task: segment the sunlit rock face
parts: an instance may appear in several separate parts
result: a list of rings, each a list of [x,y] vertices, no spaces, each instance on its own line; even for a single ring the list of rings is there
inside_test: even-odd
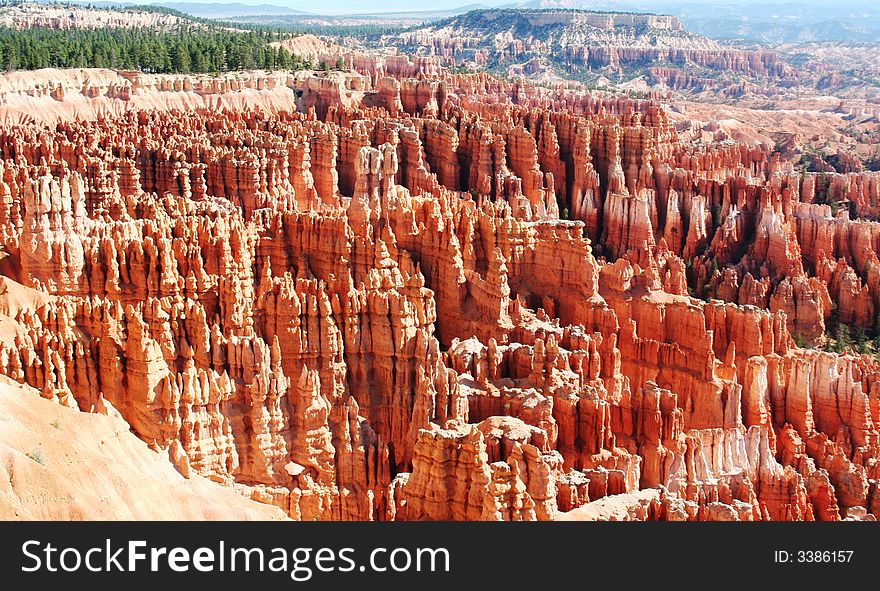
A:
[[[364,62],[357,73],[243,74],[221,78],[132,76],[94,70],[85,86],[78,70],[43,92],[35,76],[7,75],[0,85],[0,230],[5,291],[0,296],[0,372],[39,391],[43,397],[88,413],[112,405],[146,444],[170,452],[178,468],[227,485],[296,519],[373,520],[408,519],[509,520],[555,519],[792,520],[871,518],[880,515],[878,427],[880,420],[880,366],[869,356],[799,348],[824,342],[827,319],[874,332],[880,296],[880,225],[815,203],[815,178],[787,170],[761,150],[733,144],[699,150],[682,145],[658,104],[511,84],[485,75],[417,74]],[[876,174],[833,175],[826,191],[853,202],[857,217],[880,198]]]

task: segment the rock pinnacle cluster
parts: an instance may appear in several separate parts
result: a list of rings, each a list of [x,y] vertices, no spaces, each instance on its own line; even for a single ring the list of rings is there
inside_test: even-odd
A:
[[[453,74],[418,61],[375,58],[346,72],[279,74],[253,72],[219,77],[164,76],[92,70],[4,75],[0,81],[0,275],[0,372],[57,403],[84,412],[119,413],[139,439],[166,455],[183,476],[206,478],[301,520],[871,520],[880,515],[880,364],[870,355],[822,351],[828,318],[872,334],[880,307],[880,173],[800,174],[763,150],[732,143],[702,148],[684,144],[657,103],[502,81],[485,74]],[[833,213],[818,195],[849,204]]]

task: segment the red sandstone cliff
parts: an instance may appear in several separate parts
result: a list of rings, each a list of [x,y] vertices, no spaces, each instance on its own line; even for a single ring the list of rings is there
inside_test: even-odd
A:
[[[558,517],[699,520],[838,519],[880,515],[880,365],[868,355],[830,353],[795,346],[823,342],[826,320],[877,331],[879,224],[816,204],[815,178],[786,172],[764,152],[737,145],[700,150],[680,145],[662,110],[653,104],[510,84],[485,75],[424,77],[382,72],[380,79],[358,74],[229,77],[186,91],[186,77],[134,79],[130,96],[103,85],[90,97],[68,93],[42,122],[20,120],[22,77],[7,76],[0,134],[0,230],[5,291],[0,296],[0,372],[51,399],[87,413],[111,403],[147,444],[170,452],[178,468],[234,487],[299,519],[552,519]],[[834,176],[828,192],[855,203],[856,215],[876,201],[880,184],[866,173]],[[40,293],[23,306],[17,293]]]

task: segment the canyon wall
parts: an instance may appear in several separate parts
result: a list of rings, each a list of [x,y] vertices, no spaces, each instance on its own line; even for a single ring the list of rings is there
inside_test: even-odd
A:
[[[90,413],[113,406],[147,445],[167,452],[181,473],[211,479],[299,519],[532,519],[801,520],[873,519],[880,514],[880,366],[870,354],[822,352],[826,321],[877,332],[879,223],[870,220],[880,187],[873,174],[797,175],[762,150],[733,144],[701,148],[683,146],[658,104],[509,83],[484,75],[410,73],[367,63],[349,73],[245,74],[218,79],[132,75],[122,91],[106,71],[73,71],[40,90],[16,73],[0,80],[0,266],[5,290],[0,297],[0,372],[62,405]],[[37,100],[57,107],[24,119]],[[833,214],[828,198],[854,204]],[[74,90],[82,79],[108,80]]]
[[[379,46],[395,48],[404,53],[436,60],[443,65],[491,70],[513,76],[531,77],[542,82],[576,84],[586,82],[597,87],[614,86],[612,80],[665,85],[668,89],[683,90],[696,94],[711,86],[715,95],[737,96],[747,91],[762,94],[768,92],[767,78],[774,82],[768,86],[791,84],[800,74],[778,54],[768,50],[728,46],[688,31],[676,16],[560,10],[473,10],[417,28],[383,36]],[[333,63],[330,55],[319,59]]]

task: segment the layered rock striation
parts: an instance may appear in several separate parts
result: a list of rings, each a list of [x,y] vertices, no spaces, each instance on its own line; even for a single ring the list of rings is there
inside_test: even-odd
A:
[[[738,146],[685,147],[657,104],[507,83],[485,75],[376,73],[363,66],[362,73],[298,74],[287,79],[253,74],[211,87],[215,109],[181,77],[150,77],[168,99],[150,105],[145,94],[58,98],[60,116],[29,122],[7,117],[0,133],[0,229],[5,295],[0,295],[0,372],[61,404],[89,413],[112,405],[146,444],[168,452],[180,472],[208,477],[299,519],[488,519],[842,520],[880,515],[880,366],[871,356],[803,347],[823,342],[826,321],[875,332],[880,280],[876,263],[880,225],[867,218],[880,186],[870,173],[835,176],[816,194],[817,176],[796,174],[759,149]],[[10,81],[9,75],[2,116],[19,108]],[[833,214],[827,199],[855,204]]]
[[[799,75],[780,55],[771,51],[725,45],[687,30],[675,16],[579,10],[520,9],[479,9],[404,31],[383,36],[379,45],[394,47],[405,53],[436,60],[444,65],[486,69],[548,82],[575,81],[607,85],[609,78],[624,78],[638,86],[645,83],[698,94],[709,88],[717,95],[738,96],[747,91],[759,94],[767,92],[767,80],[789,82]]]

